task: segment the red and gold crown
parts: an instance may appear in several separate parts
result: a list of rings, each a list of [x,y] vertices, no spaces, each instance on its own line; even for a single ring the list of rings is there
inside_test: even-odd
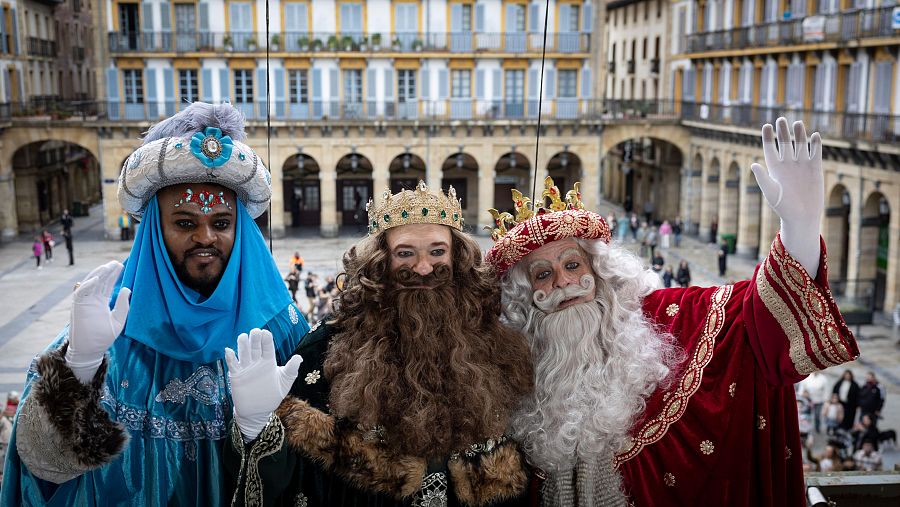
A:
[[[512,192],[515,216],[507,212],[499,212],[495,209],[488,210],[494,218],[494,228],[489,228],[495,244],[486,254],[485,260],[493,266],[500,277],[514,265],[530,253],[548,243],[571,237],[586,239],[600,239],[608,243],[611,238],[609,226],[601,215],[584,209],[579,188],[580,183],[576,182],[573,189],[566,193],[564,199],[550,176],[545,179],[540,205],[536,210],[532,210],[531,200],[515,189]]]

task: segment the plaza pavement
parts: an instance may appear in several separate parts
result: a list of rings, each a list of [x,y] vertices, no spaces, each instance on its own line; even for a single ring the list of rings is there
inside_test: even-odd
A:
[[[58,224],[50,229],[57,240],[52,264],[43,262],[44,269],[36,270],[31,252],[31,239],[25,235],[16,241],[0,245],[0,402],[4,401],[9,390],[21,390],[26,371],[33,358],[49,344],[67,323],[73,285],[94,268],[110,260],[123,260],[129,253],[131,241],[105,240],[102,222],[101,207],[92,208],[90,216],[75,218],[74,235],[75,265],[70,267]],[[856,378],[863,379],[866,371],[873,370],[888,389],[888,397],[880,427],[900,430],[900,346],[886,324],[862,327],[859,341],[862,357],[853,363],[826,370],[826,374],[833,383],[845,367],[853,370]],[[289,257],[298,250],[305,259],[304,278],[308,270],[321,275],[320,279],[341,272],[341,256],[363,233],[350,233],[334,239],[320,238],[315,230],[302,230],[273,241],[275,259],[283,274],[287,273]],[[718,277],[716,262],[717,246],[686,237],[679,248],[662,250],[666,263],[675,267],[681,259],[689,260],[694,285],[715,285],[752,276],[756,260],[734,256],[730,257],[725,279]],[[888,450],[885,457],[886,469],[900,462],[900,450]],[[478,241],[485,249],[491,245],[490,237],[479,236]],[[302,288],[297,294],[301,307],[307,306]],[[605,204],[600,211],[606,216],[616,208]]]

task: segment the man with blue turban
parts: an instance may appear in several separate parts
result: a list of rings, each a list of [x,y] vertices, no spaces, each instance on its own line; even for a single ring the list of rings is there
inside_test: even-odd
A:
[[[74,291],[70,323],[30,368],[13,432],[0,500],[2,505],[218,505],[224,503],[220,459],[233,409],[223,349],[236,346],[239,333],[261,326],[273,334],[277,360],[284,365],[309,327],[292,301],[254,219],[266,210],[271,196],[271,176],[254,151],[241,141],[245,138],[242,116],[233,106],[196,103],[150,129],[141,147],[127,159],[119,177],[118,198],[123,209],[141,221],[130,256],[123,264],[112,262],[95,269]],[[284,370],[296,376],[301,359],[295,356]]]

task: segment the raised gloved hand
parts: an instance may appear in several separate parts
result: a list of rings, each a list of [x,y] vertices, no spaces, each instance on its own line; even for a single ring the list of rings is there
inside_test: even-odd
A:
[[[781,240],[787,252],[801,264],[814,279],[817,275],[820,253],[821,216],[824,210],[824,180],[822,168],[822,142],[819,133],[813,133],[808,140],[804,125],[800,120],[793,124],[795,143],[792,147],[787,119],[782,117],[777,119],[775,129],[769,124],[764,125],[762,131],[762,142],[767,171],[755,163],[751,167],[763,195],[781,219]],[[776,148],[776,135],[779,144]]]
[[[299,373],[299,367],[303,360],[300,355],[293,355],[284,367],[279,367],[276,362],[274,341],[271,333],[267,330],[253,329],[249,335],[245,333],[239,335],[237,342],[238,358],[232,349],[226,347],[225,352],[231,386],[231,392],[234,405],[235,418],[245,441],[254,440],[265,426],[271,413],[275,410],[288,393]]]
[[[89,384],[101,363],[106,352],[124,328],[130,306],[130,289],[122,288],[118,294],[114,308],[109,310],[109,300],[118,278],[124,267],[120,262],[112,261],[91,271],[77,287],[73,295],[68,340],[68,348],[65,356],[67,364],[82,383]]]

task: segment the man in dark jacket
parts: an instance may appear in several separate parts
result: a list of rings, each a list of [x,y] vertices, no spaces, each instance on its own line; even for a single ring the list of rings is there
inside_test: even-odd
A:
[[[860,388],[859,395],[859,404],[861,417],[868,414],[874,421],[878,419],[885,400],[885,391],[882,385],[878,382],[874,372],[870,371],[866,373],[866,383]]]

